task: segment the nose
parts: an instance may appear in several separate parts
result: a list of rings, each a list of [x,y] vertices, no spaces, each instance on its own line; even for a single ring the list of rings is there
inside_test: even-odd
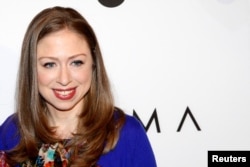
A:
[[[67,86],[71,81],[71,75],[69,69],[68,70],[67,66],[61,66],[61,68],[59,69],[57,82],[61,85],[63,86]]]

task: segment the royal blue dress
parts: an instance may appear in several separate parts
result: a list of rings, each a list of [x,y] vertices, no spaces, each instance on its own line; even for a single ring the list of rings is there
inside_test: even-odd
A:
[[[157,167],[156,162],[154,154],[146,133],[144,129],[138,120],[132,116],[126,115],[126,120],[124,125],[120,133],[120,137],[118,142],[115,148],[111,151],[101,156],[97,164],[101,167]],[[0,128],[0,151],[6,151],[11,149],[19,143],[20,137],[17,132],[18,132],[17,124],[14,115],[10,115],[3,123]]]

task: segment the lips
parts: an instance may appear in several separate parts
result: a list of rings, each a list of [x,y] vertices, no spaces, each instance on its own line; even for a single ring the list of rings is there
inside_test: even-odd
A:
[[[72,88],[68,89],[53,89],[53,91],[56,97],[61,100],[69,100],[74,97],[74,96],[76,92],[76,88]]]

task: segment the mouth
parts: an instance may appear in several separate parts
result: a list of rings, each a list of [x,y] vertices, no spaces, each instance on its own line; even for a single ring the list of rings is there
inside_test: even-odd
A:
[[[76,88],[72,88],[68,89],[53,89],[53,91],[56,97],[61,100],[68,100],[74,97],[74,96],[76,92]]]

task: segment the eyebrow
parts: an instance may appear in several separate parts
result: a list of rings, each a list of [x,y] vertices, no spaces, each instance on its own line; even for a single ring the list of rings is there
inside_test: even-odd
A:
[[[46,59],[58,60],[58,58],[56,57],[45,56],[43,57],[38,58],[38,60],[44,59],[48,58]],[[84,53],[78,53],[80,54],[73,55],[69,57],[69,59],[73,59],[79,56],[86,56],[86,54]]]

